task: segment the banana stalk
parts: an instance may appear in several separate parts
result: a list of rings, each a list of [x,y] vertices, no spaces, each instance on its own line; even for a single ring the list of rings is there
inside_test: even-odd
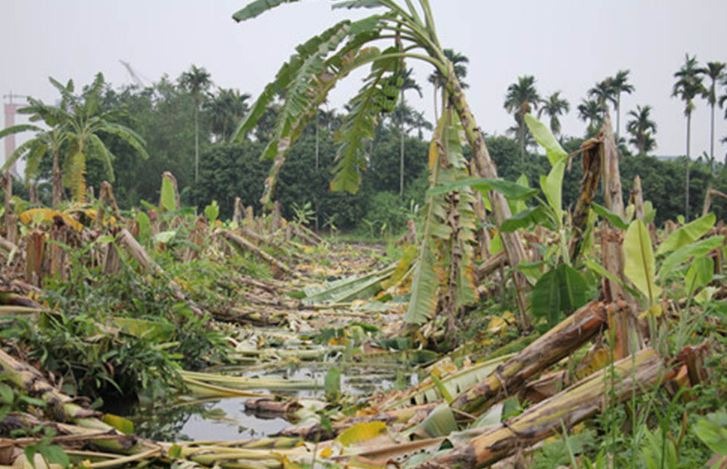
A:
[[[615,363],[613,369],[607,368],[593,374],[549,399],[529,408],[522,414],[471,440],[466,444],[418,466],[423,469],[458,468],[473,468],[487,466],[511,455],[520,449],[531,446],[556,433],[564,427],[569,428],[594,415],[602,409],[605,395],[613,396],[612,404],[628,399],[635,393],[642,393],[658,385],[666,376],[666,369],[662,358],[652,349],[644,349],[633,356],[627,357]],[[617,379],[608,379],[612,372]]]
[[[481,415],[493,405],[508,396],[518,393],[525,385],[528,380],[573,352],[607,326],[607,305],[600,302],[591,302],[581,308],[520,352],[499,366],[482,381],[456,397],[452,404],[453,409],[471,415]]]

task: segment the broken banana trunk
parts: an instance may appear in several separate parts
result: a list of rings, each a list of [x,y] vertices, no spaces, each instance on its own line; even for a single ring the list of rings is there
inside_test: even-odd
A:
[[[124,453],[136,450],[137,442],[136,438],[119,434],[114,428],[99,420],[100,414],[95,411],[76,404],[72,398],[60,392],[48,382],[37,369],[23,362],[0,350],[0,369],[7,378],[8,382],[32,396],[44,401],[47,406],[47,413],[54,421],[65,422],[74,425],[66,425],[60,424],[66,434],[86,434],[88,441],[100,448],[111,451]],[[16,416],[14,425],[19,425],[25,420]],[[6,425],[14,423],[3,420]]]
[[[226,230],[219,230],[215,233],[222,236],[235,247],[240,250],[250,252],[269,264],[274,268],[281,272],[295,277],[298,276],[290,267],[259,248],[251,242],[243,237]]]
[[[141,265],[143,269],[159,277],[166,278],[166,271],[154,261],[144,248],[127,229],[122,229],[117,239],[119,243],[123,246],[129,255],[133,258]],[[177,300],[187,303],[191,311],[198,316],[203,317],[204,312],[195,302],[188,298],[181,287],[173,280],[168,280],[168,286]]]
[[[607,326],[608,306],[601,302],[592,302],[584,306],[520,352],[495,369],[486,379],[458,396],[451,404],[453,409],[471,415],[479,415],[487,411],[490,407],[508,396],[517,394],[525,385],[528,380],[576,350]]]
[[[431,460],[418,467],[428,469],[451,468],[474,468],[487,466],[513,454],[522,448],[529,447],[558,432],[563,428],[570,428],[597,413],[603,406],[604,398],[608,394],[614,398],[613,403],[622,401],[637,393],[643,392],[658,385],[666,377],[666,369],[662,358],[652,349],[643,349],[635,355],[624,358],[613,365],[613,370],[606,368],[590,376],[550,398],[528,409],[522,414],[471,440],[466,444]],[[607,378],[613,372],[617,377],[614,381]]]

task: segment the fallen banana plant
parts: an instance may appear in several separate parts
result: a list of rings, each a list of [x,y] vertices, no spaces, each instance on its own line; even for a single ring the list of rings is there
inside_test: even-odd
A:
[[[444,454],[434,458],[420,465],[421,469],[470,468],[483,467],[496,462],[515,453],[518,449],[528,447],[556,433],[563,428],[571,428],[578,423],[594,415],[602,409],[605,395],[612,396],[614,405],[636,394],[645,392],[661,383],[667,373],[663,360],[654,349],[643,349],[635,355],[627,357],[615,363],[612,370],[608,368],[595,373],[552,397],[529,408],[519,416],[503,422],[495,428]],[[614,380],[609,379],[609,373],[613,373],[619,378]]]
[[[320,389],[323,387],[323,383],[315,380],[294,380],[279,378],[257,378],[238,376],[233,376],[211,373],[185,371],[181,371],[180,374],[184,383],[192,383],[196,385],[201,383],[208,384],[239,390],[254,390],[265,389],[270,391],[289,390],[297,390]]]
[[[452,403],[454,409],[469,415],[481,415],[492,405],[508,396],[517,394],[528,380],[576,350],[607,326],[608,308],[618,308],[617,304],[610,306],[600,302],[591,302],[581,308],[524,349],[499,366],[482,381],[456,397]]]
[[[266,262],[282,273],[295,277],[299,277],[299,274],[282,262],[264,251],[242,236],[234,233],[228,230],[217,230],[214,234],[218,236],[221,236],[233,245],[237,250],[249,252]]]
[[[117,240],[125,249],[128,254],[140,264],[142,268],[152,274],[162,278],[169,278],[162,267],[157,264],[136,239],[127,229],[122,229],[119,234]],[[191,310],[198,316],[204,316],[204,313],[200,307],[188,297],[180,286],[175,281],[170,279],[168,285],[174,296],[180,301],[186,302]]]

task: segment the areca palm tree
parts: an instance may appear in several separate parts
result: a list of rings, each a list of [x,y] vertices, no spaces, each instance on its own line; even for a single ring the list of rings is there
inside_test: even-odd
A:
[[[203,107],[205,111],[209,114],[210,130],[219,142],[229,139],[232,135],[237,125],[247,112],[248,108],[247,102],[251,97],[248,93],[242,94],[237,90],[219,88],[217,94],[207,101]]]
[[[606,113],[602,105],[597,101],[593,99],[583,99],[581,103],[578,105],[577,109],[580,119],[588,123],[587,132],[587,136],[591,136],[595,134],[601,123]]]
[[[469,58],[463,54],[456,52],[452,49],[444,49],[444,54],[447,60],[452,63],[455,75],[459,80],[463,89],[469,88],[469,86],[464,80],[468,75],[467,64],[469,64]],[[438,102],[440,99],[440,91],[446,87],[445,77],[439,70],[435,69],[428,78],[429,83],[433,84],[434,92],[434,112],[435,120],[438,120]]]
[[[652,120],[650,115],[652,110],[651,106],[637,106],[636,110],[629,111],[628,115],[631,119],[627,123],[626,129],[631,135],[630,143],[636,147],[639,155],[645,155],[654,149],[656,145],[653,137],[657,130],[656,123]]]
[[[183,73],[179,79],[179,84],[191,94],[194,100],[195,108],[194,116],[195,136],[195,166],[194,168],[195,182],[198,182],[199,164],[199,113],[202,103],[203,98],[208,91],[212,84],[211,77],[204,67],[199,67],[192,65],[189,70]]]
[[[25,129],[35,131],[37,135],[18,148],[6,165],[12,164],[20,158],[25,157],[30,167],[30,176],[36,174],[39,161],[48,154],[52,159],[53,204],[57,206],[62,196],[61,182],[66,188],[70,189],[73,199],[78,202],[84,202],[86,194],[86,163],[88,158],[94,158],[100,161],[106,169],[106,174],[110,182],[114,180],[113,162],[115,158],[103,140],[111,135],[126,143],[144,158],[148,157],[143,138],[131,129],[115,122],[121,116],[118,110],[103,110],[101,106],[102,94],[105,83],[103,75],[98,73],[91,85],[86,88],[80,96],[73,95],[74,86],[71,80],[65,86],[51,77],[51,82],[61,94],[60,104],[56,106],[48,105],[39,100],[29,98],[29,105],[18,112],[30,114],[31,121],[40,122],[48,126],[48,130],[32,125]]]
[[[620,70],[614,77],[610,78],[610,81],[612,89],[612,94],[615,95],[615,101],[614,105],[617,119],[616,136],[618,140],[620,133],[620,120],[621,96],[623,93],[630,94],[635,90],[634,86],[629,83],[629,78],[630,70]]]
[[[724,75],[725,68],[727,67],[727,64],[720,62],[708,62],[703,72],[710,80],[709,88],[707,90],[706,97],[711,110],[710,131],[710,156],[712,163],[714,159],[715,121],[716,107],[718,103],[717,90],[717,84],[721,78],[727,79]]]
[[[613,78],[607,78],[595,84],[588,92],[588,97],[595,101],[599,106],[604,114],[608,112],[609,104],[616,105],[616,98],[615,89],[613,85]]]
[[[570,105],[566,98],[561,97],[561,92],[559,91],[550,95],[548,98],[541,101],[541,106],[537,113],[540,118],[542,114],[546,114],[549,118],[549,126],[554,135],[559,135],[561,131],[561,123],[559,117],[567,114],[570,110]]]
[[[535,87],[535,79],[533,75],[519,76],[517,82],[512,84],[508,87],[505,99],[504,106],[507,111],[513,114],[516,122],[518,139],[520,144],[521,160],[524,161],[525,157],[525,144],[527,128],[523,117],[534,109],[537,109],[541,101],[540,97]]]
[[[699,67],[696,56],[689,57],[686,53],[684,65],[674,74],[676,81],[673,87],[672,96],[680,98],[685,103],[684,112],[686,119],[686,172],[685,195],[685,218],[689,219],[690,177],[690,161],[691,127],[691,118],[695,105],[694,101],[697,96],[703,95],[707,92],[702,81],[702,76],[703,70]]]

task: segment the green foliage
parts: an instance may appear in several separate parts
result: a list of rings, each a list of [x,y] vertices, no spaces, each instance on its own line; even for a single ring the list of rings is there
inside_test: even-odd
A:
[[[24,448],[24,454],[34,467],[34,459],[36,455],[40,455],[47,464],[56,464],[65,468],[70,466],[70,461],[69,457],[61,447],[52,443],[52,439],[56,436],[56,431],[51,428],[45,428],[39,432],[41,437],[37,442],[29,445]]]
[[[219,334],[208,329],[208,320],[197,316],[184,304],[178,303],[162,281],[141,278],[129,268],[124,268],[116,275],[100,275],[77,264],[68,282],[59,282],[48,286],[47,300],[52,308],[63,312],[43,315],[37,323],[19,320],[4,332],[4,338],[21,341],[32,351],[31,356],[47,370],[63,377],[64,391],[72,395],[136,397],[141,394],[162,394],[180,385],[178,373],[180,368],[198,368],[206,363],[218,362],[225,357],[224,341]]]
[[[340,397],[341,393],[341,370],[337,367],[331,367],[326,374],[324,380],[324,387],[326,399],[331,402],[337,402]]]
[[[554,269],[549,271],[542,275],[532,290],[531,297],[532,313],[537,317],[545,317],[551,326],[558,323],[563,314],[567,315],[586,304],[590,298],[591,294],[589,286],[584,276],[573,268],[565,264],[560,264]]]
[[[712,212],[687,224],[679,228],[669,235],[669,237],[660,244],[657,250],[657,255],[669,253],[678,249],[699,239],[707,233],[714,225],[716,221],[716,217]]]
[[[545,149],[550,164],[554,166],[560,161],[566,159],[568,155],[547,126],[530,114],[525,114],[524,119],[530,132],[538,144]]]
[[[212,224],[218,220],[220,211],[219,206],[216,200],[213,200],[210,204],[205,207],[204,212],[205,216],[210,224]]]
[[[174,212],[178,209],[177,204],[176,196],[175,183],[167,176],[163,174],[160,195],[160,209],[170,212]]]
[[[368,203],[369,207],[363,220],[366,225],[371,227],[371,236],[376,237],[388,233],[395,234],[401,232],[406,226],[406,222],[414,216],[404,205],[404,201],[396,194],[388,192],[378,192],[373,195]]]
[[[636,220],[631,223],[624,236],[623,246],[624,266],[624,274],[647,299],[649,305],[655,304],[658,300],[661,293],[661,288],[656,285],[656,267],[654,254],[650,236],[647,228],[641,220]]]
[[[702,418],[699,418],[693,428],[694,432],[703,443],[713,452],[722,456],[727,456],[727,412],[720,411],[709,414]]]

